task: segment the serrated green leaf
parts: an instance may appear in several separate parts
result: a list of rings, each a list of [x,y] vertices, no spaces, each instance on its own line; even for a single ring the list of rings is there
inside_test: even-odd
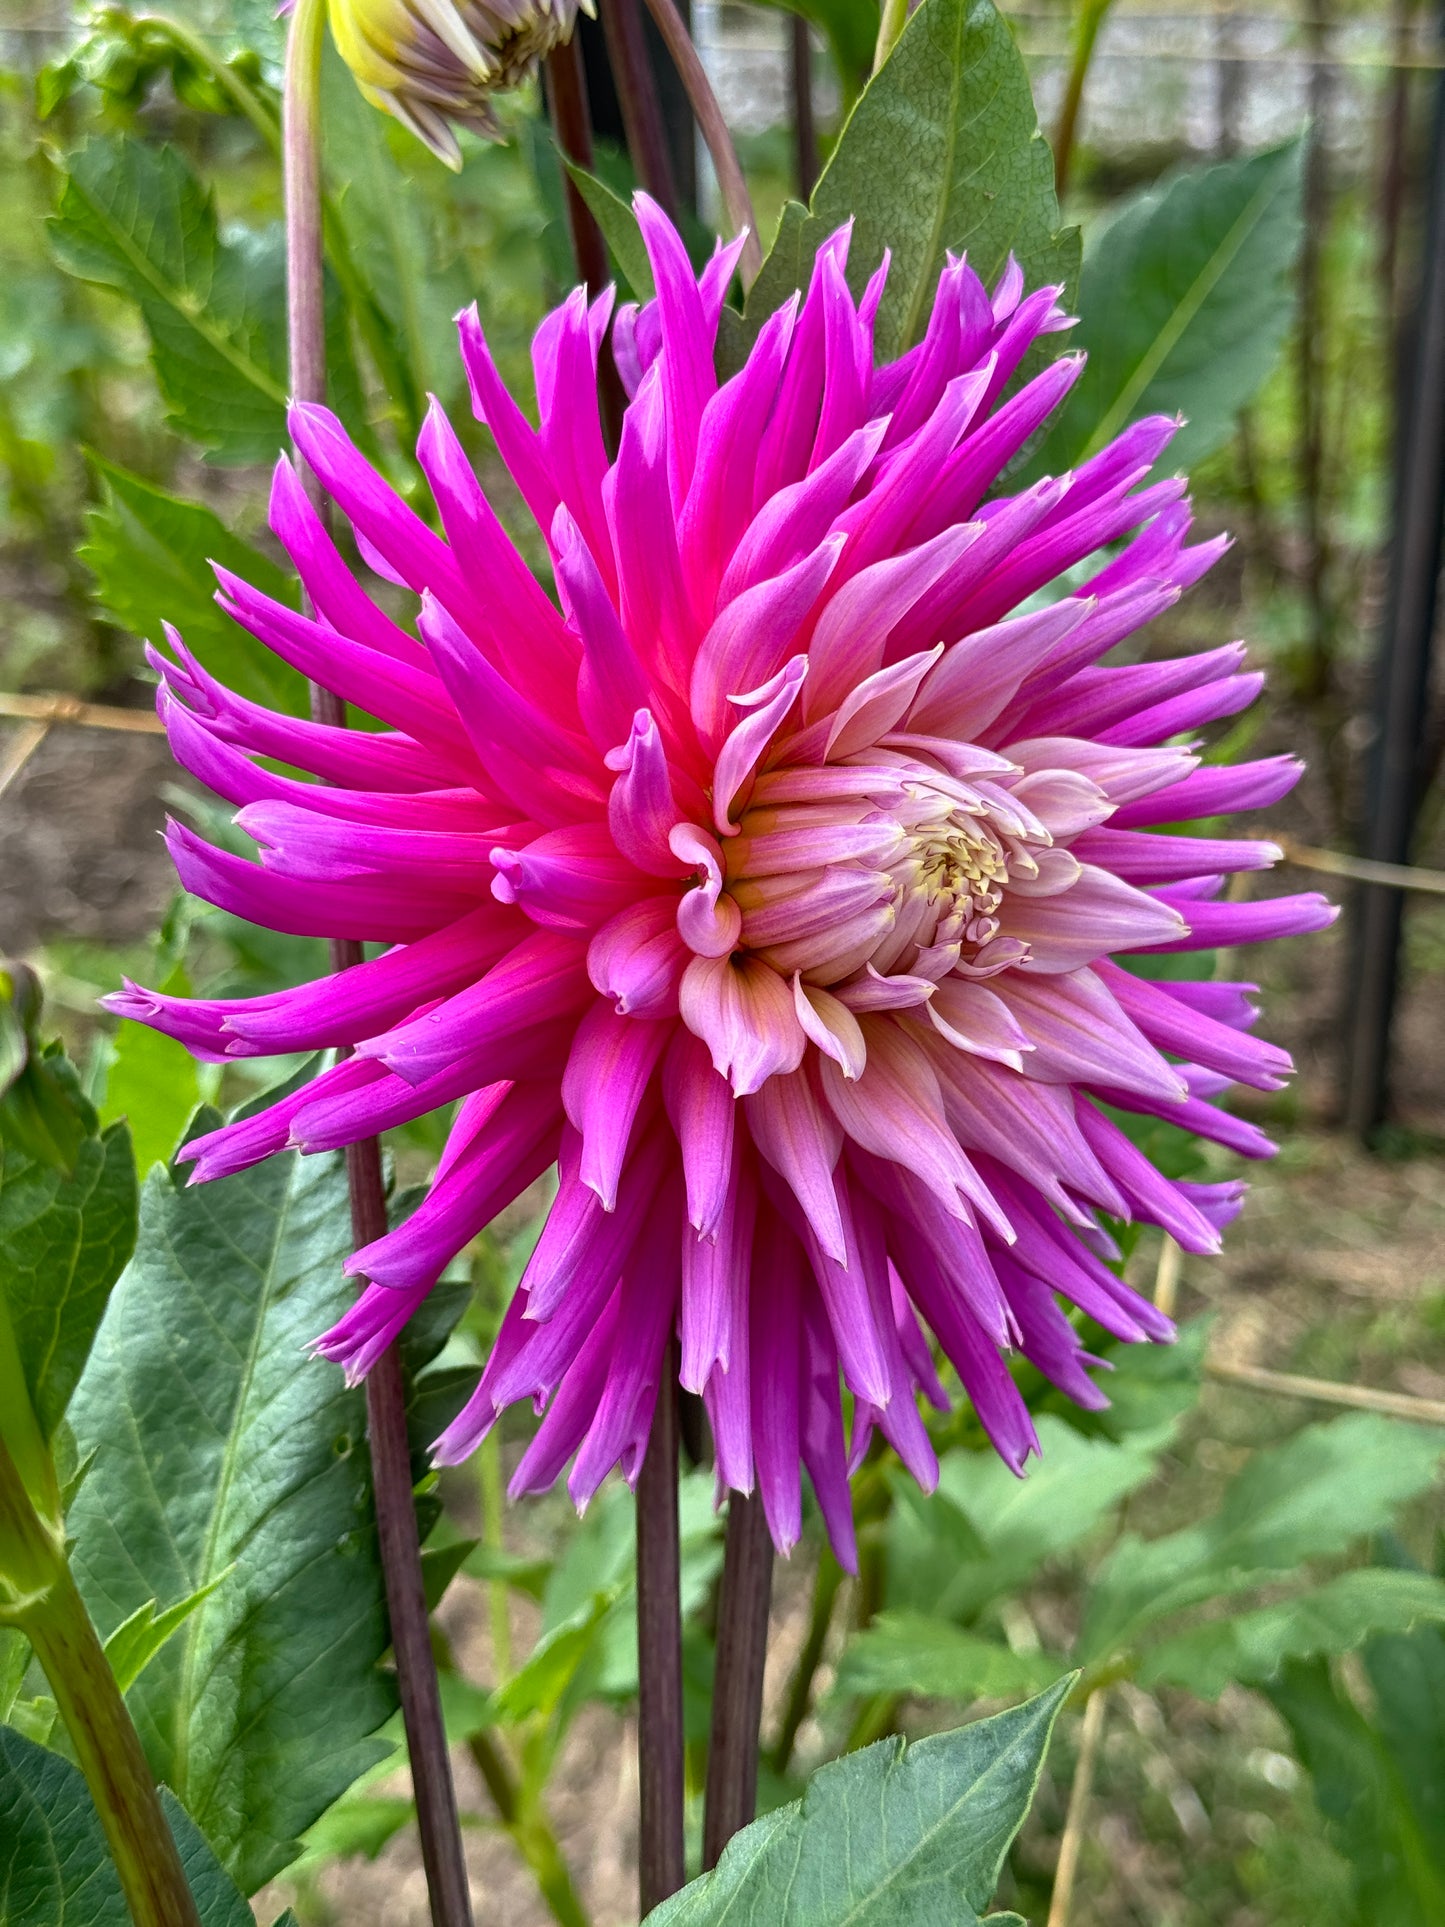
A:
[[[1144,1627],[1206,1599],[1239,1593],[1273,1574],[1289,1576],[1305,1560],[1339,1555],[1356,1541],[1389,1525],[1398,1506],[1432,1483],[1439,1465],[1442,1439],[1437,1432],[1361,1412],[1304,1428],[1278,1447],[1256,1453],[1227,1487],[1219,1512],[1206,1522],[1149,1542],[1126,1534],[1099,1572],[1090,1595],[1078,1651],[1093,1660],[1137,1639]]]
[[[101,502],[86,514],[86,539],[77,554],[94,577],[96,601],[108,620],[130,634],[163,645],[162,617],[171,622],[209,672],[240,694],[293,714],[306,714],[307,696],[304,679],[221,611],[214,601],[215,579],[210,562],[219,562],[277,601],[294,601],[292,580],[271,561],[235,536],[209,507],[168,493],[98,457],[90,458],[101,489]]]
[[[644,302],[654,298],[656,289],[650,261],[637,219],[628,203],[594,175],[564,156],[564,165],[602,231],[614,264],[625,277],[636,299]]]
[[[137,304],[150,337],[154,367],[173,427],[221,464],[269,461],[286,440],[285,237],[277,222],[260,232],[233,226],[222,237],[213,198],[178,150],[122,137],[98,136],[65,157],[49,239],[60,266],[81,279],[115,288]],[[337,290],[328,277],[326,296],[328,386],[331,404],[355,430],[365,431],[364,413]]]
[[[144,1671],[129,1700],[157,1777],[173,1786],[244,1890],[253,1891],[295,1855],[297,1838],[379,1753],[372,1736],[396,1703],[378,1663],[388,1643],[360,1391],[347,1390],[337,1370],[308,1356],[308,1345],[352,1300],[340,1264],[351,1243],[346,1183],[340,1159],[281,1156],[253,1171],[195,1188],[154,1170],[144,1188],[137,1254],[117,1288],[70,1414],[79,1447],[95,1459],[71,1511],[77,1578],[103,1635],[151,1598],[184,1598],[234,1569]]]
[[[1238,412],[1269,375],[1294,313],[1295,287],[1292,269],[1300,238],[1301,145],[1297,141],[1263,154],[1185,171],[1132,197],[1104,232],[1085,260],[1080,289],[1080,324],[1070,341],[1090,357],[1076,388],[1039,450],[1034,466],[1041,473],[1060,472],[1102,447],[1142,413],[1181,413],[1187,418],[1166,459],[1187,468],[1220,444],[1232,430]]]
[[[0,1920],[8,1927],[130,1927],[130,1918],[91,1798],[78,1768],[6,1725],[0,1728]]]
[[[937,1494],[912,1500],[911,1513],[898,1515],[889,1604],[910,1606],[940,1620],[972,1618],[986,1603],[1030,1580],[1044,1560],[1082,1542],[1119,1500],[1154,1476],[1158,1454],[1153,1440],[1134,1438],[1122,1443],[1084,1436],[1062,1419],[1043,1413],[1036,1422],[1042,1454],[1027,1480],[1017,1480],[992,1452],[954,1450],[943,1457]],[[976,1535],[977,1549],[971,1557],[957,1537],[957,1524],[944,1533],[938,1556],[930,1556],[926,1541],[944,1528],[950,1507]],[[926,1536],[922,1548],[918,1543],[920,1525]]]
[[[1012,252],[1031,285],[1060,282],[1070,289],[1079,269],[1079,232],[1060,227],[1050,151],[1039,129],[1027,72],[1008,25],[989,0],[922,0],[882,70],[871,80],[846,123],[805,215],[794,203],[785,209],[777,240],[746,305],[745,328],[749,341],[778,302],[806,283],[817,247],[845,221],[854,221],[847,273],[856,296],[889,249],[892,265],[873,333],[879,360],[893,359],[922,336],[947,252],[964,250],[986,284],[992,284]]]
[[[284,441],[286,398],[281,258],[254,234],[222,243],[212,197],[177,150],[114,137],[93,138],[69,156],[51,226],[52,246],[62,266],[80,278],[117,288],[138,304],[152,340],[156,370],[175,427],[220,459],[233,462],[260,461],[274,454]]]
[[[1338,1654],[1356,1648],[1373,1633],[1406,1632],[1418,1620],[1445,1621],[1445,1581],[1423,1573],[1373,1568],[1351,1570],[1288,1600],[1215,1620],[1163,1641],[1147,1651],[1136,1675],[1140,1685],[1177,1684],[1205,1698],[1215,1699],[1231,1681],[1253,1686],[1274,1677],[1286,1660]]]
[[[229,1574],[223,1573],[205,1587],[157,1614],[154,1601],[148,1601],[119,1626],[105,1642],[104,1650],[121,1691],[128,1692],[145,1668],[172,1635]]]
[[[995,1641],[919,1613],[885,1612],[849,1641],[840,1659],[833,1692],[837,1697],[883,1695],[946,1699],[1006,1698],[1039,1692],[1059,1676],[1063,1666],[1043,1653],[1020,1654]]]
[[[160,1799],[200,1916],[201,1927],[254,1927],[254,1917],[241,1892],[222,1866],[210,1844],[169,1787],[161,1787]]]
[[[651,1927],[851,1927],[971,1927],[995,1890],[1002,1861],[1031,1803],[1055,1720],[1072,1680],[1072,1675],[1027,1704],[963,1728],[907,1744],[900,1738],[888,1739],[825,1766],[814,1775],[801,1801],[777,1810],[736,1835],[713,1870],[647,1916]]]
[[[72,1176],[36,1160],[0,1139],[0,1292],[8,1312],[33,1409],[47,1438],[54,1435],[79,1378],[112,1288],[131,1253],[136,1238],[136,1178],[128,1131],[122,1124],[82,1141]]]

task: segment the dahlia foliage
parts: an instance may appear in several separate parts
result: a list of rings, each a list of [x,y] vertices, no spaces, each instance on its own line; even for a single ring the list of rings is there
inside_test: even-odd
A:
[[[1316,928],[1332,914],[1319,896],[1227,901],[1223,881],[1278,857],[1268,842],[1169,833],[1186,820],[1269,805],[1297,780],[1293,758],[1206,767],[1184,739],[1256,696],[1241,645],[1123,667],[1100,663],[1210,567],[1223,543],[1192,544],[1183,480],[1150,481],[1176,423],[1145,419],[1071,473],[1010,492],[999,479],[1080,373],[1065,355],[1003,399],[1032,344],[1067,325],[1054,287],[1029,293],[1012,263],[991,294],[964,260],[948,261],[923,341],[875,368],[871,336],[887,261],[856,303],[846,283],[847,229],[820,248],[808,290],[769,318],[740,374],[719,386],[713,343],[738,246],[722,247],[699,277],[660,211],[637,199],[658,297],[618,312],[611,337],[629,401],[615,462],[604,451],[595,378],[613,299],[573,293],[536,334],[537,430],[501,383],[474,311],[460,321],[473,402],[548,542],[560,609],[514,549],[439,407],[418,445],[444,534],[409,509],[320,407],[295,410],[295,441],[352,527],[365,564],[419,598],[413,635],[351,573],[284,460],[276,472],[271,521],[317,612],[303,617],[221,571],[223,608],[284,659],[389,726],[356,734],[275,714],[220,687],[172,632],[159,701],[178,760],[238,809],[259,867],[172,825],[170,847],[187,890],[276,930],[386,944],[376,959],[301,988],[247,1001],[182,1001],[130,987],[112,1003],[214,1059],[348,1046],[355,1052],[264,1111],[190,1144],[198,1180],[236,1171],[286,1146],[322,1152],[461,1100],[433,1185],[414,1216],[349,1260],[366,1289],[319,1349],[360,1375],[395,1338],[455,1253],[555,1160],[560,1188],[473,1398],[436,1446],[441,1462],[461,1460],[516,1399],[546,1411],[511,1485],[516,1494],[567,1482],[581,1505],[614,1465],[636,1476],[674,1331],[683,1383],[707,1402],[721,1488],[760,1489],[780,1549],[799,1539],[804,1466],[841,1559],[852,1562],[848,1476],[878,1429],[925,1487],[936,1467],[915,1394],[944,1403],[930,1332],[1006,1463],[1020,1472],[1037,1438],[1004,1358],[1018,1351],[1082,1406],[1104,1405],[1065,1303],[1124,1341],[1167,1338],[1170,1322],[1116,1277],[1103,1215],[1160,1224],[1190,1253],[1215,1252],[1243,1186],[1169,1181],[1110,1115],[1161,1117],[1251,1157],[1271,1145],[1211,1101],[1233,1081],[1273,1090],[1291,1068],[1283,1051],[1250,1036],[1249,984],[1151,980],[1113,961],[1229,946]]]

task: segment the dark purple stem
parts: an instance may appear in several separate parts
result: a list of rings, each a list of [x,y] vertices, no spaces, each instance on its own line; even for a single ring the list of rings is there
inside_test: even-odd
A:
[[[678,213],[678,199],[654,71],[648,53],[639,0],[601,0],[601,19],[629,151],[641,183],[675,223]]]
[[[811,40],[807,21],[798,13],[790,16],[790,61],[794,116],[795,167],[799,197],[805,204],[809,201],[819,173],[819,160],[811,74]]]
[[[711,83],[674,0],[646,0],[681,79],[696,120],[712,159],[726,212],[734,234],[747,233],[739,264],[744,287],[750,288],[761,267],[762,257],[755,212],[732,138]]]
[[[592,126],[580,50],[576,37],[555,49],[544,64],[544,85],[548,111],[557,145],[564,157],[588,172],[593,168]],[[597,295],[609,281],[609,257],[602,232],[571,176],[564,171],[564,197],[577,272],[591,295]],[[604,430],[610,450],[616,452],[626,398],[608,345],[599,360],[599,395]]]
[[[770,1607],[773,1549],[760,1495],[735,1493],[730,1497],[724,1563],[719,1598],[714,1689],[704,1817],[703,1867],[713,1868],[731,1837],[755,1817],[763,1689]]]
[[[382,1356],[367,1379],[367,1414],[379,1543],[433,1927],[472,1927],[472,1909],[423,1585],[402,1369],[394,1348]],[[319,115],[319,81],[324,22],[322,0],[298,0],[288,36],[283,112],[283,143],[287,245],[290,384],[294,402],[323,402],[326,390]],[[347,1164],[354,1244],[359,1248],[386,1233],[387,1223],[379,1144],[374,1138],[347,1148]],[[319,722],[344,728],[346,707],[333,691],[310,685],[312,715]],[[348,969],[363,960],[360,943],[338,939],[329,945],[333,970]],[[312,500],[320,500],[319,485],[297,455],[298,468]]]
[[[636,1566],[639,1678],[638,1752],[640,1797],[639,1890],[642,1916],[685,1884],[684,1814],[684,1751],[678,1498],[678,1353],[675,1339],[664,1354],[662,1377],[648,1448],[638,1481]]]

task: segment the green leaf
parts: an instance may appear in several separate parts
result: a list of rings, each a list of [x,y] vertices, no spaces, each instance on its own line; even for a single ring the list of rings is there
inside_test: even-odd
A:
[[[130,1918],[91,1798],[79,1770],[66,1759],[26,1739],[9,1726],[0,1727],[0,1918],[6,1927],[130,1927]]]
[[[1059,472],[1102,447],[1134,419],[1148,413],[1183,413],[1187,422],[1168,450],[1169,464],[1188,468],[1228,437],[1238,412],[1269,375],[1292,319],[1295,296],[1292,268],[1301,232],[1300,189],[1302,147],[1295,141],[1264,154],[1183,172],[1132,197],[1087,254],[1080,289],[1080,323],[1070,345],[1088,351],[1086,370],[1036,456],[1038,472]]]
[[[897,1736],[821,1767],[799,1801],[776,1810],[735,1836],[713,1872],[693,1883],[646,1917],[651,1927],[905,1927],[970,1927],[992,1896],[1005,1855],[1032,1801],[1055,1719],[1071,1684],[1073,1675],[1024,1705],[960,1729],[907,1744]]]
[[[543,1633],[523,1666],[490,1696],[488,1724],[516,1725],[535,1715],[549,1716],[554,1712],[588,1654],[597,1629],[618,1596],[617,1586],[600,1589],[564,1621]]]
[[[1043,1561],[1080,1543],[1122,1498],[1154,1476],[1158,1456],[1151,1439],[1136,1437],[1122,1443],[1082,1435],[1062,1419],[1043,1413],[1036,1421],[1042,1456],[1025,1481],[1015,1478],[993,1452],[956,1450],[944,1455],[937,1494],[912,1501],[912,1517],[922,1529],[923,1545],[907,1511],[898,1513],[890,1565],[890,1604],[910,1606],[940,1620],[971,1617],[990,1601],[1032,1579]],[[977,1550],[970,1556],[947,1519],[950,1507],[976,1536]],[[931,1556],[927,1542],[940,1528],[945,1532],[938,1555]]]
[[[1231,1681],[1253,1686],[1274,1677],[1286,1660],[1347,1652],[1376,1632],[1406,1633],[1417,1620],[1445,1621],[1445,1581],[1417,1572],[1372,1568],[1351,1570],[1290,1599],[1206,1623],[1167,1640],[1147,1651],[1135,1677],[1146,1688],[1161,1683],[1178,1684],[1205,1698],[1216,1699]]]
[[[844,222],[853,219],[848,281],[857,295],[888,249],[893,260],[874,330],[878,359],[893,359],[922,336],[947,251],[967,250],[971,265],[990,286],[1013,253],[1031,285],[1073,282],[1078,270],[1078,230],[1060,228],[1051,156],[1037,123],[1027,72],[1009,27],[990,0],[922,0],[880,73],[872,79],[847,122],[804,216],[795,204],[785,209],[777,240],[746,306],[745,329],[750,340],[779,300],[805,284],[816,249]]]
[[[92,461],[102,498],[86,515],[86,539],[78,554],[95,578],[95,600],[107,619],[125,632],[163,645],[162,616],[178,629],[187,645],[213,675],[244,696],[294,714],[306,714],[307,696],[305,680],[217,607],[212,561],[222,564],[274,599],[289,604],[295,599],[291,579],[271,561],[235,536],[211,509],[162,490],[94,455]]]
[[[428,1611],[436,1611],[453,1579],[466,1564],[480,1542],[474,1539],[461,1538],[449,1544],[429,1545],[422,1550],[421,1560]],[[475,1383],[475,1372],[471,1375]]]
[[[354,305],[369,304],[371,312],[355,315],[377,360],[382,386],[392,404],[400,406],[407,430],[402,441],[415,440],[430,392],[449,403],[462,380],[453,318],[475,295],[455,251],[447,248],[442,216],[454,213],[452,176],[423,146],[394,123],[381,121],[328,41],[323,62],[322,125],[326,178],[338,185],[339,221],[328,225],[328,248],[342,248],[359,288],[347,284]]]
[[[145,1668],[175,1632],[229,1574],[223,1573],[205,1587],[157,1615],[154,1601],[148,1601],[119,1626],[105,1642],[104,1650],[122,1692],[128,1692]]]
[[[1433,1482],[1442,1448],[1439,1433],[1362,1412],[1305,1428],[1278,1447],[1256,1453],[1227,1488],[1219,1512],[1206,1522],[1149,1542],[1126,1534],[1100,1571],[1090,1594],[1079,1650],[1083,1658],[1099,1658],[1134,1640],[1145,1626],[1203,1600],[1241,1591],[1272,1573],[1288,1575],[1306,1560],[1339,1555],[1356,1541],[1389,1525],[1398,1506]]]
[[[122,138],[93,138],[69,157],[51,227],[52,246],[63,268],[82,279],[114,287],[137,302],[151,337],[157,374],[175,428],[225,462],[261,461],[273,455],[284,439],[286,396],[281,256],[254,234],[222,242],[212,197],[177,150]]]
[[[117,289],[137,304],[150,337],[156,375],[175,431],[192,439],[218,463],[268,462],[284,442],[287,393],[284,236],[279,223],[259,232],[234,226],[221,235],[213,197],[178,150],[119,137],[95,137],[65,158],[55,212],[49,223],[51,246],[61,266],[78,278]],[[354,429],[365,432],[364,411],[337,291],[329,277],[326,288],[327,365],[331,404]]]
[[[564,165],[601,229],[614,263],[625,277],[635,297],[641,302],[655,298],[656,289],[650,261],[637,219],[630,205],[594,175],[564,156]]]
[[[88,1136],[80,1144],[73,1175],[33,1159],[0,1138],[0,1290],[9,1316],[34,1411],[47,1438],[54,1435],[81,1374],[110,1292],[130,1255],[136,1236],[136,1176],[127,1127],[114,1125],[101,1134]]]
[[[241,1892],[222,1866],[210,1844],[169,1787],[161,1787],[160,1792],[161,1803],[178,1849],[183,1869],[195,1900],[202,1927],[254,1927],[254,1917]]]
[[[922,1614],[885,1612],[848,1643],[841,1657],[833,1692],[836,1697],[883,1695],[946,1699],[1008,1698],[1038,1692],[1057,1678],[1062,1665],[1044,1653],[1018,1654],[998,1642]]]
[[[233,1569],[145,1669],[129,1698],[156,1775],[175,1788],[241,1886],[250,1893],[294,1857],[298,1837],[379,1754],[372,1736],[396,1703],[378,1663],[388,1642],[364,1434],[364,1397],[306,1349],[353,1299],[340,1267],[351,1242],[347,1189],[341,1160],[283,1155],[248,1173],[194,1188],[154,1170],[144,1187],[137,1255],[117,1288],[70,1414],[79,1446],[95,1458],[71,1511],[78,1580],[103,1635],[151,1599],[185,1599]],[[202,1112],[198,1129],[219,1121]]]
[[[1313,1778],[1316,1799],[1331,1836],[1355,1871],[1362,1920],[1392,1927],[1436,1927],[1445,1916],[1445,1860],[1440,1833],[1427,1831],[1413,1800],[1407,1762],[1394,1758],[1390,1732],[1376,1729],[1333,1684],[1327,1661],[1289,1662],[1268,1694],[1290,1729],[1299,1757]]]
[[[845,103],[850,103],[866,84],[871,68],[880,25],[880,7],[877,0],[764,0],[764,4],[799,15],[818,28],[827,40],[842,81]]]

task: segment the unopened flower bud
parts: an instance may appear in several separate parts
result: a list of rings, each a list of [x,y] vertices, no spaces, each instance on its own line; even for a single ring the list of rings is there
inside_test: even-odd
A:
[[[540,60],[572,36],[579,0],[329,0],[329,15],[334,42],[367,99],[402,122],[451,168],[460,167],[461,157],[454,128],[462,125],[489,139],[501,137],[491,97],[528,79]]]

